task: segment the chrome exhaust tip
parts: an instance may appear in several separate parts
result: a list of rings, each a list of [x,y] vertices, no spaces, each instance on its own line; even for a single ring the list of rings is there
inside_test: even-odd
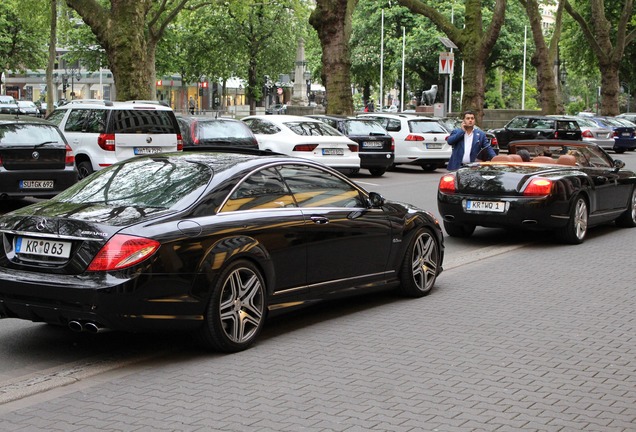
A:
[[[92,322],[88,322],[84,324],[84,328],[87,332],[95,334],[102,330],[102,326],[101,328],[98,324]]]
[[[84,329],[84,327],[81,322],[77,321],[71,321],[68,323],[68,327],[73,331],[78,332],[82,332]]]

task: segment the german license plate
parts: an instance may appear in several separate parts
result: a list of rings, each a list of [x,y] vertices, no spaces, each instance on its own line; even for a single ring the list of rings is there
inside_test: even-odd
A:
[[[366,142],[362,142],[362,147],[365,148],[382,148],[383,146],[383,142],[379,141],[364,141]]]
[[[442,143],[427,143],[426,146],[427,149],[441,149],[442,147]]]
[[[16,254],[17,253],[46,256],[51,257],[56,257],[67,258],[70,256],[71,246],[71,242],[57,241],[56,240],[40,239],[24,237],[19,236],[16,240],[15,247]]]
[[[54,180],[22,180],[18,183],[21,189],[52,189],[54,186]]]
[[[630,137],[632,135],[628,132],[624,132],[623,131],[622,136],[626,137]]]
[[[493,201],[486,201],[466,200],[466,211],[477,211],[494,212],[503,213],[505,210],[505,202]]]
[[[134,154],[137,155],[143,155],[161,153],[163,148],[159,147],[135,147],[134,150]]]
[[[344,155],[344,149],[334,148],[326,148],[322,150],[322,154],[325,155]]]

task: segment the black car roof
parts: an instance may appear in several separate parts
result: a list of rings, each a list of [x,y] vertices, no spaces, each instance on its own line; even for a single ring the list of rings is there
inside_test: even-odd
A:
[[[0,114],[0,124],[39,124],[54,125],[53,123],[45,119],[31,116],[18,115],[12,114]]]

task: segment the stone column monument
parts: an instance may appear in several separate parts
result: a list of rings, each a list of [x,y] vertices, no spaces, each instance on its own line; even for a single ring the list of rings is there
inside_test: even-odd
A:
[[[306,92],[306,84],[304,76],[306,66],[304,45],[304,41],[301,37],[298,42],[294,73],[294,81],[292,98],[291,99],[292,105],[303,106],[308,106],[309,104],[308,98]]]

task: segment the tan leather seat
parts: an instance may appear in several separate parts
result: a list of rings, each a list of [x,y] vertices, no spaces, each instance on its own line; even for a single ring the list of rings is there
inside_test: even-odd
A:
[[[491,160],[491,162],[511,162],[511,160],[508,155],[495,155]]]
[[[548,163],[552,164],[556,162],[554,159],[548,156],[537,156],[532,159],[532,162],[537,163]]]
[[[517,154],[509,154],[508,156],[512,162],[523,162],[523,160],[521,156]]]
[[[574,166],[577,164],[576,157],[574,155],[564,154],[565,155],[560,155],[557,161],[558,164]]]

